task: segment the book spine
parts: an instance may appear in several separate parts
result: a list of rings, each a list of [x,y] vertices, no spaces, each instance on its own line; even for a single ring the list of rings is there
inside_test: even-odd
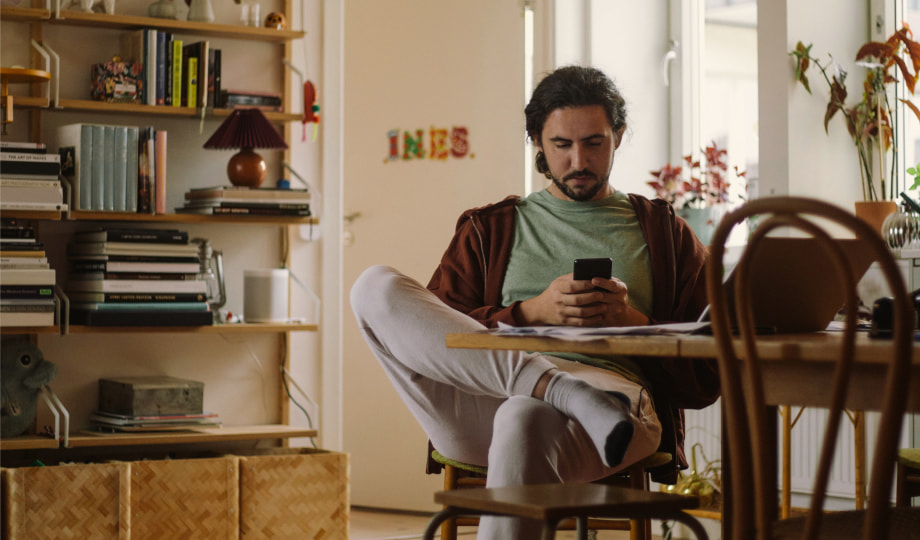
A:
[[[0,151],[5,152],[37,153],[42,154],[47,152],[47,147],[45,143],[37,142],[2,141],[0,141]]]
[[[156,105],[157,73],[157,35],[158,31],[154,29],[144,29],[145,37],[145,62],[148,67],[146,71],[147,77],[147,86],[148,90],[146,100],[146,104],[151,105]]]
[[[0,151],[0,163],[11,161],[35,162],[44,163],[60,163],[60,158],[59,154],[38,153]]]
[[[175,107],[182,107],[182,90],[183,72],[182,68],[183,64],[183,40],[173,38],[172,55],[171,59],[172,65],[172,101],[171,105]]]
[[[25,202],[7,201],[0,201],[0,209],[9,210],[23,210],[46,211],[63,211],[66,209],[66,205],[62,203],[35,203]]]
[[[166,214],[166,196],[167,174],[167,132],[164,130],[158,130],[156,134],[156,154],[155,158],[156,170],[156,178],[155,209],[157,214]]]
[[[5,202],[53,204],[63,204],[63,192],[58,182],[57,184],[47,187],[19,186],[12,186],[0,185],[0,198]]]
[[[77,242],[133,242],[131,243],[143,242],[172,244],[188,244],[188,235],[185,231],[161,229],[103,229],[105,230],[88,233],[77,233],[73,236]]]
[[[155,105],[166,105],[166,86],[167,80],[166,72],[168,33],[164,31],[159,31],[155,34],[156,40],[156,84]]]
[[[162,302],[166,303],[177,302],[201,302],[206,301],[206,296],[201,293],[78,293],[70,293],[71,300],[76,301],[106,302],[121,303],[146,302]]]
[[[102,210],[109,211],[114,211],[115,185],[115,126],[108,125],[103,127],[104,146],[103,151],[103,157],[104,161],[103,170],[103,205]]]
[[[113,192],[113,210],[122,212],[126,211],[127,169],[127,126],[116,126],[114,129]]]
[[[137,213],[151,213],[150,203],[151,199],[151,177],[153,154],[150,150],[149,143],[153,136],[153,128],[150,126],[146,126],[139,130],[138,158],[137,207]]]
[[[138,127],[134,126],[128,126],[126,130],[127,134],[126,151],[127,155],[126,162],[125,195],[126,203],[125,210],[128,212],[137,212],[138,170]]]
[[[311,215],[310,209],[274,208],[250,207],[243,208],[231,207],[211,207],[212,214],[217,215],[226,215],[230,214],[247,215],[293,216],[305,217]]]
[[[189,55],[187,66],[188,76],[188,85],[186,90],[187,96],[187,106],[194,108],[197,106],[198,79],[198,58]]]
[[[104,130],[104,126],[100,125],[92,125],[93,132],[92,137],[93,141],[91,162],[92,164],[90,204],[88,209],[100,211],[104,209],[104,164],[105,160],[104,147],[105,141]]]
[[[85,210],[90,208],[92,197],[92,167],[93,145],[93,137],[94,131],[92,126],[83,124],[79,126],[80,130],[80,143],[78,155],[77,172],[78,182],[73,185],[73,191],[74,195],[77,199],[75,205],[77,210]]]
[[[40,162],[18,161],[2,161],[0,164],[0,175],[11,174],[34,175],[59,175],[61,168],[59,162]],[[55,155],[59,158],[61,156]]]

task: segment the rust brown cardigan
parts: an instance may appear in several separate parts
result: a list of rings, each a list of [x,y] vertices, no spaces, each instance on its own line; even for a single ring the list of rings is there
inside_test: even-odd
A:
[[[448,305],[493,329],[500,322],[519,325],[514,318],[514,305],[501,306],[502,286],[514,239],[515,211],[520,197],[510,196],[501,202],[465,211],[458,221],[454,237],[427,287]],[[659,199],[652,200],[631,193],[629,197],[636,212],[639,224],[648,246],[652,269],[653,309],[651,316],[654,322],[695,321],[707,303],[704,276],[705,248],[668,203]],[[653,480],[664,483],[676,483],[678,470],[688,467],[684,447],[684,408],[697,409],[711,405],[719,396],[717,365],[714,360],[667,359],[640,360],[651,391],[662,428],[662,437],[658,451],[672,453],[672,462],[652,471]]]

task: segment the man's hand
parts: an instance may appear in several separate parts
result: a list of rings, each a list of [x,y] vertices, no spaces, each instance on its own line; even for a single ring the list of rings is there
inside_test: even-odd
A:
[[[552,282],[542,294],[519,303],[518,318],[528,325],[555,325],[599,327],[604,326],[623,326],[644,325],[649,323],[649,319],[629,305],[628,289],[625,283],[615,278],[609,279],[595,277],[590,281],[573,281],[571,273],[559,277]]]

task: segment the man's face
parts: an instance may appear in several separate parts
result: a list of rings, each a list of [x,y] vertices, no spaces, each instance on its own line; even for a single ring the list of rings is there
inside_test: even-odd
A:
[[[614,151],[618,147],[622,132],[614,132],[608,121],[602,105],[561,108],[548,114],[541,136],[540,146],[544,153],[552,176],[553,184],[549,189],[553,195],[563,200],[582,201],[597,200],[609,196],[613,191],[608,182],[613,163]]]

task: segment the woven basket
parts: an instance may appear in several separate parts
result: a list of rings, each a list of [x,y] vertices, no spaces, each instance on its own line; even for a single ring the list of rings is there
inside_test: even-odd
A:
[[[348,456],[341,453],[308,449],[274,449],[240,457],[240,530],[242,539],[347,539],[349,515],[349,471]]]
[[[127,468],[120,464],[92,464],[88,465],[65,465],[50,467],[30,467],[2,470],[3,496],[3,537],[11,540],[22,539],[70,539],[81,538],[126,540],[129,536],[128,506],[120,503],[120,499],[126,500],[128,496]]]
[[[235,540],[239,538],[239,491],[238,461],[235,455],[217,458],[140,461],[130,463],[131,488],[130,495],[130,530],[132,539],[187,539],[198,538]]]

